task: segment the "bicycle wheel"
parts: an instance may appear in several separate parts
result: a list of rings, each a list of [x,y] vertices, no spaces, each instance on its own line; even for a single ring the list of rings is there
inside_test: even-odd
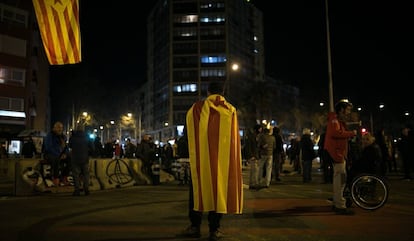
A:
[[[381,208],[386,202],[388,198],[389,194],[389,188],[387,182],[380,177],[376,175],[370,174],[361,174],[354,178],[351,185],[351,196],[354,203],[359,207],[366,210],[375,210]]]

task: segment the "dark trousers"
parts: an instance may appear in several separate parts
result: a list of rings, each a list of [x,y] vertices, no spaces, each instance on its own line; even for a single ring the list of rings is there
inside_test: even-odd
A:
[[[312,178],[311,179],[312,165],[312,160],[304,160],[303,163],[303,182],[310,182]]]
[[[199,211],[194,211],[194,206],[193,187],[192,182],[190,177],[189,190],[189,217],[191,224],[192,227],[200,227],[201,225],[203,213]],[[208,214],[209,230],[210,232],[217,231],[220,227],[220,222],[223,215],[223,214],[215,212],[216,211],[209,211]]]
[[[46,159],[51,166],[52,173],[52,177],[53,179],[57,179],[60,178],[61,174],[61,161],[59,157],[56,157],[48,156]]]
[[[81,181],[82,181],[83,192],[84,190],[85,192],[89,191],[89,163],[80,163],[72,162],[72,171],[74,183],[74,187],[75,191],[80,191]]]

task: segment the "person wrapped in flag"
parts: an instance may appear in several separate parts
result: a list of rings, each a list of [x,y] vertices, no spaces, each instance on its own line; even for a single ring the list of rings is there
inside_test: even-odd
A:
[[[195,102],[187,112],[186,121],[186,128],[188,140],[191,180],[190,185],[189,210],[190,226],[177,236],[184,237],[201,237],[200,229],[203,212],[208,212],[209,230],[209,240],[217,240],[223,235],[219,230],[221,221],[223,214],[241,214],[243,209],[242,157],[241,156],[241,146],[237,114],[236,108],[228,102],[223,96],[223,83],[213,82],[208,85],[208,93],[207,99]]]

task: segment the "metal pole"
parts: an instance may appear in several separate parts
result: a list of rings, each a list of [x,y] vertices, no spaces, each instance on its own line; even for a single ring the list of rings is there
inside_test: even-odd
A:
[[[120,122],[119,127],[119,141],[121,145],[122,139],[122,127]]]
[[[110,138],[109,139],[110,134],[110,130],[108,129],[110,129],[108,125],[107,132],[107,141],[105,142],[109,142]]]
[[[334,108],[333,91],[332,69],[331,53],[330,38],[329,16],[328,9],[328,0],[325,0],[325,7],[326,29],[327,47],[328,67],[329,87],[329,110],[330,112],[334,112]]]
[[[142,125],[141,127],[142,123],[141,122],[142,114],[143,113],[139,112],[138,121],[138,130],[139,134],[138,139],[138,143],[142,142],[141,141],[142,131]]]
[[[134,120],[134,138],[136,142],[137,140],[137,131],[136,120]]]
[[[72,103],[72,130],[76,129],[75,128],[75,110],[74,103]]]

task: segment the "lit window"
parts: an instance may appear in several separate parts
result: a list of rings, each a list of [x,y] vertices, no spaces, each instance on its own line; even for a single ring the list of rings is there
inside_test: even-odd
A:
[[[201,56],[201,63],[222,63],[226,62],[226,57],[224,56]]]
[[[188,92],[192,93],[197,91],[197,85],[195,84],[183,84],[181,85],[175,85],[173,88],[174,92],[179,93],[188,93]]]

